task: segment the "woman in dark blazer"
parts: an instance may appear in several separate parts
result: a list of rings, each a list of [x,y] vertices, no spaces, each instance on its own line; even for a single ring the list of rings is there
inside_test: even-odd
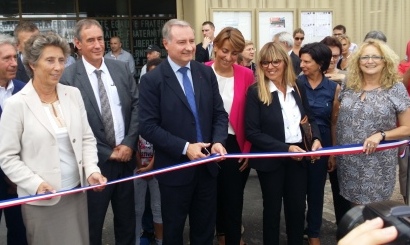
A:
[[[247,139],[252,144],[251,152],[304,152],[303,139],[303,132],[300,126],[301,120],[306,114],[312,127],[313,140],[312,151],[321,148],[320,133],[314,119],[311,115],[304,87],[296,87],[295,77],[290,59],[287,53],[280,45],[270,42],[263,46],[260,52],[257,67],[258,82],[249,88],[246,101],[245,112],[245,130]],[[279,244],[280,214],[283,199],[286,222],[286,231],[288,239],[288,244],[303,244],[304,216],[307,179],[307,170],[306,165],[311,163],[302,157],[287,157],[285,158],[269,158],[253,159],[249,161],[250,166],[257,170],[263,197],[263,236],[264,244]]]

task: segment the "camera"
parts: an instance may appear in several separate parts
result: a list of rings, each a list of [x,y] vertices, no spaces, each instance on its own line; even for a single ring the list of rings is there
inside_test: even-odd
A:
[[[337,232],[337,239],[339,240],[356,227],[362,223],[366,220],[370,220],[379,217],[383,219],[384,223],[384,227],[395,226],[398,232],[397,238],[392,242],[387,244],[410,244],[410,206],[405,206],[404,204],[393,201],[384,201],[380,202],[371,203],[366,205],[360,205],[355,207],[351,209],[344,215],[339,224]]]

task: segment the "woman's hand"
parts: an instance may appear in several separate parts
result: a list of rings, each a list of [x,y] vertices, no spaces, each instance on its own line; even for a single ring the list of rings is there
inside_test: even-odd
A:
[[[329,156],[328,163],[328,172],[332,172],[336,169],[337,165],[336,161],[335,156]]]
[[[97,172],[93,172],[87,179],[88,183],[92,186],[93,185],[101,185],[92,189],[95,191],[102,191],[104,189],[107,182],[107,178],[106,178],[101,174]]]
[[[37,193],[35,194],[45,194],[56,193],[56,190],[50,185],[46,182],[42,182],[39,186],[37,190]]]
[[[306,151],[299,147],[300,146],[294,145],[290,145],[288,151],[289,152],[306,152]],[[293,159],[297,161],[301,161],[303,158],[302,156],[298,156],[296,157],[290,157]]]
[[[243,172],[248,166],[248,160],[250,159],[246,158],[240,158],[238,162],[241,163],[242,161],[242,164],[239,169],[240,172]]]
[[[354,244],[361,245],[374,245],[385,244],[392,241],[396,238],[398,234],[397,229],[393,226],[383,228],[383,220],[378,217],[372,220],[367,221],[354,229],[339,241],[338,245],[356,245]]]
[[[315,139],[312,144],[312,151],[314,151],[318,150],[322,148],[320,140],[316,139]],[[312,159],[311,162],[314,163],[314,161],[320,159],[320,156],[312,156],[311,159]]]
[[[363,146],[363,152],[367,154],[370,154],[375,152],[377,147],[378,146],[380,142],[383,138],[380,132],[379,132],[372,135],[365,140]]]

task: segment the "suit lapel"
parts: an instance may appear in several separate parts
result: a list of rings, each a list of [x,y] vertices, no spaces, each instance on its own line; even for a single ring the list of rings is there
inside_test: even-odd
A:
[[[303,104],[301,97],[297,91],[297,89],[295,86],[293,91],[292,90],[292,95],[294,96],[296,103],[298,106],[301,114],[301,118],[303,118],[305,114]],[[298,85],[294,85],[296,86]]]
[[[60,84],[57,84],[57,92],[60,103],[61,108],[62,112],[67,112],[69,113],[63,114],[64,120],[66,124],[68,132],[70,129],[71,122],[70,107],[70,103],[69,99],[70,95],[67,91],[65,87]]]
[[[51,134],[55,139],[55,135],[50,122],[46,113],[45,112],[39,97],[34,88],[32,84],[31,79],[30,82],[21,90],[22,92],[23,98],[25,101],[28,107],[32,112],[33,114],[37,119]]]
[[[79,91],[83,91],[86,95],[86,97],[90,102],[93,108],[101,121],[102,123],[102,119],[100,110],[96,100],[94,92],[92,88],[91,83],[89,79],[82,60],[80,59],[79,61],[74,64],[77,65],[76,70],[77,71],[76,82],[77,87],[81,87]],[[84,100],[84,95],[83,98]]]

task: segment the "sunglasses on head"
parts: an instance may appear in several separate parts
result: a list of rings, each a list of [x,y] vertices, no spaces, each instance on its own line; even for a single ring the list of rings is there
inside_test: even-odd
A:
[[[298,41],[301,40],[303,41],[304,39],[304,37],[295,37],[294,39]]]

